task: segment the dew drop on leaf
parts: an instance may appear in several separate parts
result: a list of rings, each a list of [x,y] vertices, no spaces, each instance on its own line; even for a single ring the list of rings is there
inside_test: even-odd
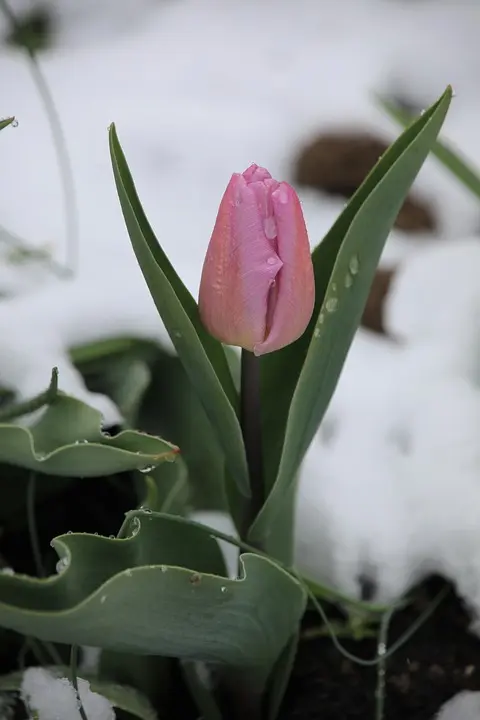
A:
[[[337,308],[338,303],[338,299],[336,297],[332,297],[327,299],[326,304],[326,308],[327,312],[334,313]]]
[[[349,268],[352,275],[356,275],[358,273],[359,269],[359,262],[358,257],[357,255],[353,255],[350,259],[349,264]]]
[[[155,466],[153,465],[148,465],[141,468],[139,468],[139,471],[144,474],[150,473],[151,471],[155,469]]]
[[[56,564],[56,572],[59,574],[63,571],[68,568],[69,564],[69,561],[67,557],[63,557],[58,560]]]

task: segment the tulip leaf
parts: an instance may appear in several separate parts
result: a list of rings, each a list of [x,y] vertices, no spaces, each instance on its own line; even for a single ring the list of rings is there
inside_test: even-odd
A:
[[[465,158],[456,150],[454,150],[445,142],[438,140],[433,146],[431,152],[444,166],[448,170],[473,194],[480,199],[480,171],[472,165],[470,161]],[[379,98],[379,102],[381,106],[391,117],[404,127],[407,127],[413,120],[412,116],[393,103],[384,98]]]
[[[13,116],[6,118],[0,120],[0,130],[1,130],[15,123],[15,118],[16,117]]]
[[[58,575],[43,579],[17,575],[0,574],[0,626],[37,638],[62,643],[89,645],[124,652],[167,656],[209,662],[234,668],[255,668],[266,683],[271,670],[298,626],[306,605],[306,592],[297,580],[269,559],[253,554],[243,554],[241,563],[243,572],[240,580],[227,579],[222,553],[210,529],[178,517],[136,510],[129,513],[118,539],[77,533],[59,536],[52,543],[65,567]]]
[[[451,101],[452,91],[450,86],[439,100],[408,128],[385,153],[357,191],[324,239],[312,254],[316,286],[316,302],[312,319],[304,335],[295,343],[285,349],[262,357],[262,401],[267,483],[272,490],[250,533],[250,540],[262,543],[272,555],[277,556],[275,547],[287,530],[281,522],[275,533],[275,522],[294,482],[303,457],[318,428],[334,391],[350,346],[359,324],[382,251],[391,228],[411,185],[434,143],[441,128]],[[289,564],[292,558],[283,552],[281,560]]]
[[[99,694],[106,698],[113,706],[128,713],[139,720],[157,720],[157,715],[150,703],[141,693],[131,687],[102,680],[88,674],[80,673],[77,677],[89,681],[91,691]],[[23,679],[24,671],[16,671],[0,677],[0,692],[20,692]],[[44,668],[56,678],[71,678],[71,672],[68,666],[52,666]]]
[[[299,638],[299,630],[297,629],[283,651],[276,664],[271,677],[271,682],[268,695],[268,720],[276,720],[278,714],[282,703],[293,668],[298,646]]]
[[[37,421],[30,428],[10,423],[0,423],[0,461],[50,475],[73,477],[96,477],[155,466],[164,461],[174,461],[179,449],[159,438],[134,431],[126,430],[113,437],[101,431],[102,416],[100,412],[72,397],[59,393]]]
[[[238,396],[230,371],[223,346],[206,331],[200,319],[197,304],[175,271],[157,240],[147,220],[136,191],[135,186],[117,136],[115,127],[112,123],[109,133],[110,150],[115,182],[125,222],[136,257],[162,320],[190,380],[198,393],[207,414],[216,432],[232,477],[236,483],[237,490],[247,497],[249,493],[248,472],[241,430],[238,418]]]

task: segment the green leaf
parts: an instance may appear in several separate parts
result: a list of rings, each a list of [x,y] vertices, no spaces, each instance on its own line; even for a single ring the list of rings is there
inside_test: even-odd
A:
[[[225,509],[225,458],[214,429],[207,416],[203,406],[178,357],[161,353],[152,369],[152,382],[145,396],[139,420],[143,428],[155,434],[172,439],[181,449],[181,454],[188,469],[188,478],[191,495],[191,503],[197,509]],[[235,483],[230,480],[229,487],[234,487]]]
[[[47,389],[31,399],[17,403],[10,403],[5,407],[0,408],[0,423],[4,423],[8,420],[31,414],[41,409],[46,405],[51,405],[56,399],[59,393],[58,388],[58,368],[53,368],[49,385]]]
[[[35,637],[56,642],[95,646],[125,652],[152,654],[199,660],[235,667],[256,667],[265,679],[298,625],[305,609],[306,597],[303,587],[288,573],[269,560],[253,554],[242,555],[243,578],[239,580],[226,579],[222,554],[209,529],[177,517],[136,511],[129,514],[122,534],[132,533],[125,538],[113,539],[87,534],[67,534],[55,539],[53,544],[66,568],[57,576],[41,579],[17,575],[0,575],[0,626]]]
[[[249,493],[249,481],[244,446],[238,416],[238,397],[222,345],[207,333],[200,320],[197,304],[176,273],[158,242],[147,220],[139,199],[125,158],[117,137],[115,127],[112,123],[109,133],[110,150],[116,186],[126,225],[135,254],[164,325],[192,383],[198,393],[207,414],[217,434],[225,455],[227,464],[240,492],[246,497]]]
[[[194,701],[196,706],[200,712],[202,720],[223,720],[220,710],[210,689],[199,675],[198,668],[194,662],[190,661],[182,661],[181,666],[185,682]]]
[[[0,120],[0,130],[1,130],[9,126],[13,123],[15,123],[16,118],[13,116]]]
[[[139,432],[128,430],[111,437],[101,431],[102,414],[73,397],[59,394],[52,404],[46,409],[39,420],[28,428],[14,424],[0,423],[0,461],[50,475],[73,477],[96,477],[131,470],[155,466],[162,462],[175,460],[178,449],[162,439]]]
[[[111,682],[123,686],[134,687],[143,697],[147,698],[152,706],[159,709],[161,720],[166,720],[172,717],[178,717],[178,703],[179,693],[184,693],[185,689],[176,671],[176,659],[157,656],[121,653],[103,650],[101,654],[98,675],[102,680]],[[177,709],[176,713],[171,711]]]
[[[92,691],[96,692],[104,696],[114,707],[127,712],[140,720],[157,720],[157,714],[149,702],[143,695],[133,688],[126,686],[112,683],[93,678],[90,681]]]
[[[147,699],[136,690],[130,687],[102,680],[87,674],[81,674],[77,677],[88,681],[92,691],[105,697],[114,707],[127,712],[140,720],[157,720],[157,714]],[[16,671],[6,675],[0,676],[0,692],[20,692],[24,671]],[[53,676],[70,678],[70,668],[66,666],[52,666],[46,668]]]
[[[433,146],[431,152],[468,190],[478,198],[480,198],[480,171],[472,165],[470,161],[463,157],[459,151],[453,149],[444,141],[437,140]],[[412,116],[393,103],[384,98],[378,98],[379,103],[391,118],[398,122],[402,127],[408,127],[414,119]]]
[[[101,391],[113,400],[130,428],[136,426],[136,418],[145,393],[151,381],[151,373],[148,365],[145,361],[129,355],[110,360],[104,371],[100,373]]]
[[[407,193],[435,141],[446,115],[453,92],[449,87],[441,98],[414,123],[385,153],[357,191],[322,242],[312,254],[316,285],[316,303],[312,320],[304,335],[293,345],[262,358],[262,402],[266,412],[263,416],[267,479],[273,487],[265,504],[250,532],[250,540],[262,543],[273,556],[277,549],[268,545],[268,537],[273,531],[273,524],[293,483],[304,455],[318,428],[335,388],[351,343],[360,321],[377,266],[387,237]],[[291,558],[284,555],[281,560],[289,564]]]
[[[147,475],[140,475],[146,486],[142,508],[171,515],[184,515],[189,497],[188,473],[187,466],[180,455],[174,463],[163,464]]]
[[[293,635],[289,642],[285,647],[275,665],[270,682],[268,697],[268,720],[275,720],[279,712],[292,671],[297,651],[299,638],[299,629]]]
[[[152,343],[132,338],[120,337],[97,341],[87,344],[74,347],[70,349],[70,357],[75,364],[83,368],[93,363],[95,364],[109,361],[114,358],[132,354],[137,356],[149,358],[156,355],[158,351],[157,347]]]

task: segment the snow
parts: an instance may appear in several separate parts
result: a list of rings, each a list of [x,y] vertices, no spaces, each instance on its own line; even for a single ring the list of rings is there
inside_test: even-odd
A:
[[[231,174],[255,162],[268,168],[276,178],[290,180],[297,151],[319,131],[367,130],[391,142],[400,132],[372,101],[375,92],[396,94],[424,108],[451,82],[458,91],[444,133],[480,166],[477,29],[480,10],[469,0],[403,3],[398,0],[339,0],[314,4],[308,0],[244,0],[240,4],[218,0],[112,1],[102,4],[102,19],[94,15],[98,4],[49,0],[58,15],[56,46],[42,57],[41,64],[62,119],[74,173],[79,213],[78,265],[74,279],[62,281],[40,263],[0,266],[0,289],[10,296],[0,303],[0,385],[14,389],[24,399],[46,387],[53,364],[60,368],[60,388],[100,408],[108,425],[121,419],[110,399],[89,392],[69,360],[69,348],[117,336],[148,338],[172,350],[137,266],[122,219],[108,155],[107,126],[114,121],[150,222],[187,287],[196,296],[204,255],[220,198]],[[477,509],[475,436],[478,420],[478,338],[480,244],[474,236],[480,227],[479,203],[432,158],[425,164],[414,187],[431,205],[439,223],[436,237],[391,234],[381,264],[399,267],[386,308],[386,325],[397,342],[359,331],[324,423],[307,456],[298,490],[296,560],[304,571],[357,597],[363,593],[365,574],[374,579],[376,600],[394,600],[433,568],[452,578],[477,612],[480,608],[477,589],[465,580],[480,577],[475,558]],[[24,55],[1,47],[2,114],[16,114],[20,126],[0,133],[1,172],[0,215],[3,226],[36,248],[49,248],[58,264],[67,258],[61,187],[49,127]],[[321,239],[343,207],[343,202],[309,191],[300,192],[313,246]],[[469,520],[460,534],[462,513],[468,511]]]
[[[202,524],[222,533],[238,539],[236,530],[232,520],[227,514],[217,511],[204,511],[195,511],[190,514],[190,519],[194,521]],[[219,546],[224,558],[228,577],[233,579],[237,578],[238,572],[238,548],[224,540],[217,540]]]
[[[453,698],[444,704],[436,716],[435,720],[477,720],[480,716],[480,692],[462,691]]]
[[[353,344],[323,428],[309,450],[298,483],[296,563],[306,574],[357,598],[362,598],[362,579],[367,575],[375,584],[374,601],[387,603],[398,599],[427,574],[438,573],[452,580],[472,611],[474,631],[480,626],[480,566],[478,524],[480,508],[479,468],[480,388],[477,319],[480,311],[476,264],[480,260],[478,240],[466,239],[453,244],[438,244],[404,260],[389,298],[386,326],[404,341],[400,343],[374,337],[361,330]]]
[[[30,709],[36,711],[39,720],[80,720],[79,703],[74,688],[68,679],[56,677],[43,668],[28,668],[23,675],[21,690],[22,699]],[[111,705],[104,697],[90,690],[90,683],[78,678],[78,686],[80,698],[87,717],[91,720],[115,720],[115,714]]]

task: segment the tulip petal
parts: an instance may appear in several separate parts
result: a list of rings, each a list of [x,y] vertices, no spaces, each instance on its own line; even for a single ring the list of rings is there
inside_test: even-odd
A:
[[[278,255],[284,264],[276,280],[278,285],[275,289],[275,301],[270,328],[264,341],[256,344],[254,348],[255,355],[260,355],[277,350],[293,342],[303,334],[310,320],[313,311],[315,298],[315,288],[310,246],[301,206],[297,194],[288,183],[280,183],[271,195],[277,230],[277,241]]]
[[[259,194],[261,190],[248,185],[243,175],[235,174],[232,178],[222,199],[203,268],[199,297],[199,309],[202,320],[209,331],[224,343],[238,345],[250,350],[264,341],[266,332],[268,300],[271,287],[282,266],[282,262],[265,234],[264,217],[258,203],[263,201]]]

